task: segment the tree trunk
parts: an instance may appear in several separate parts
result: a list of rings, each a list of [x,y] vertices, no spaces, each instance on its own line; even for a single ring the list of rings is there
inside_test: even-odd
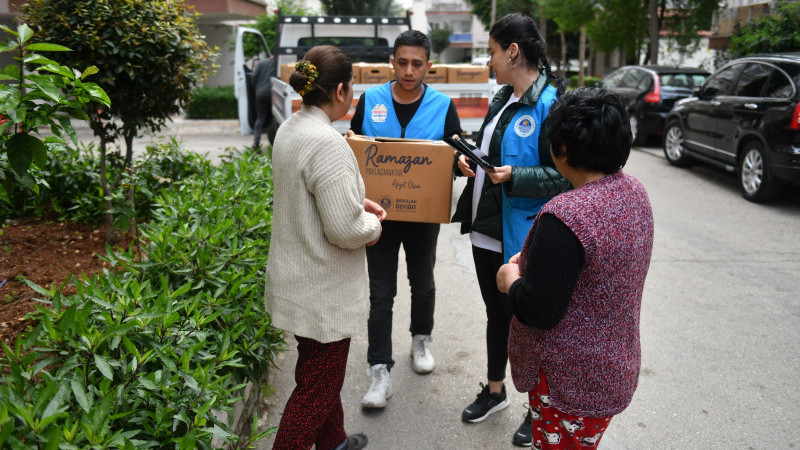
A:
[[[100,178],[104,201],[105,208],[106,242],[112,244],[114,240],[113,227],[112,203],[110,197],[110,191],[107,179],[107,160],[106,156],[107,146],[107,138],[104,134],[100,136]]]
[[[579,50],[579,64],[578,83],[578,87],[584,86],[584,73],[586,42],[586,25],[580,27]]]
[[[658,65],[659,32],[659,20],[657,12],[657,0],[649,0],[649,5],[650,9],[649,14],[649,30],[650,40],[649,53],[648,58],[651,65]]]
[[[547,22],[546,5],[542,4],[541,8],[541,12],[539,26],[539,30],[542,38],[546,43],[547,37]]]
[[[135,198],[134,184],[131,180],[128,191],[128,199],[132,213],[129,217],[128,232],[132,237],[136,238],[136,221]],[[129,131],[125,133],[126,152],[125,165],[123,171],[127,171],[131,170],[132,164],[132,158],[133,150],[132,146],[134,135],[134,131]]]
[[[560,76],[564,77],[568,79],[566,75],[568,70],[567,51],[566,46],[566,42],[565,33],[561,31],[560,35],[561,41],[561,59],[563,66]]]

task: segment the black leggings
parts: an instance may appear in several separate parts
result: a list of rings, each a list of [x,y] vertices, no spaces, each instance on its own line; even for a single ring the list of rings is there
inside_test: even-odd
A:
[[[485,305],[487,316],[486,334],[487,350],[487,376],[489,381],[495,381],[499,382],[504,380],[508,358],[508,343],[509,329],[512,313],[509,307],[507,295],[499,292],[496,282],[496,275],[500,267],[504,262],[503,255],[504,254],[472,246],[473,256],[478,282]]]

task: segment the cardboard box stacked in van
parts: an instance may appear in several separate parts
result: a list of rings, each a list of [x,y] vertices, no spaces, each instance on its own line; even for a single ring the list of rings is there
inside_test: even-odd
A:
[[[393,79],[392,66],[387,63],[358,63],[353,66],[358,66],[360,76],[360,83],[365,84],[383,84]],[[354,68],[354,73],[356,69]]]
[[[487,66],[483,66],[464,64],[458,64],[454,65],[445,65],[447,72],[447,83],[487,83],[489,79],[489,69]]]

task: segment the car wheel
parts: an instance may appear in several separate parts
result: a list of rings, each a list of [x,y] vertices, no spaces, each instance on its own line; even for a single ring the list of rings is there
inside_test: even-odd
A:
[[[632,138],[631,145],[638,145],[641,141],[641,137],[639,133],[639,121],[636,116],[634,111],[631,111],[629,117],[631,133],[632,133]]]
[[[685,167],[691,164],[691,159],[686,153],[682,128],[679,123],[675,121],[668,123],[664,137],[663,148],[666,159],[671,165],[679,167]]]
[[[766,161],[764,148],[762,144],[756,141],[746,143],[740,159],[739,164],[739,179],[741,191],[744,198],[750,201],[757,202],[764,202],[773,199],[780,191],[780,185],[775,182],[770,180],[768,168]]]

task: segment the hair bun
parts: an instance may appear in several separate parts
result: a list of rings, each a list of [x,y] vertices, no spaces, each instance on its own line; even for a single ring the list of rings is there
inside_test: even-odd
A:
[[[295,72],[299,73],[305,80],[305,84],[294,89],[302,96],[303,96],[311,92],[315,89],[315,83],[319,76],[319,72],[316,66],[312,63],[306,60],[299,60],[295,65]]]

